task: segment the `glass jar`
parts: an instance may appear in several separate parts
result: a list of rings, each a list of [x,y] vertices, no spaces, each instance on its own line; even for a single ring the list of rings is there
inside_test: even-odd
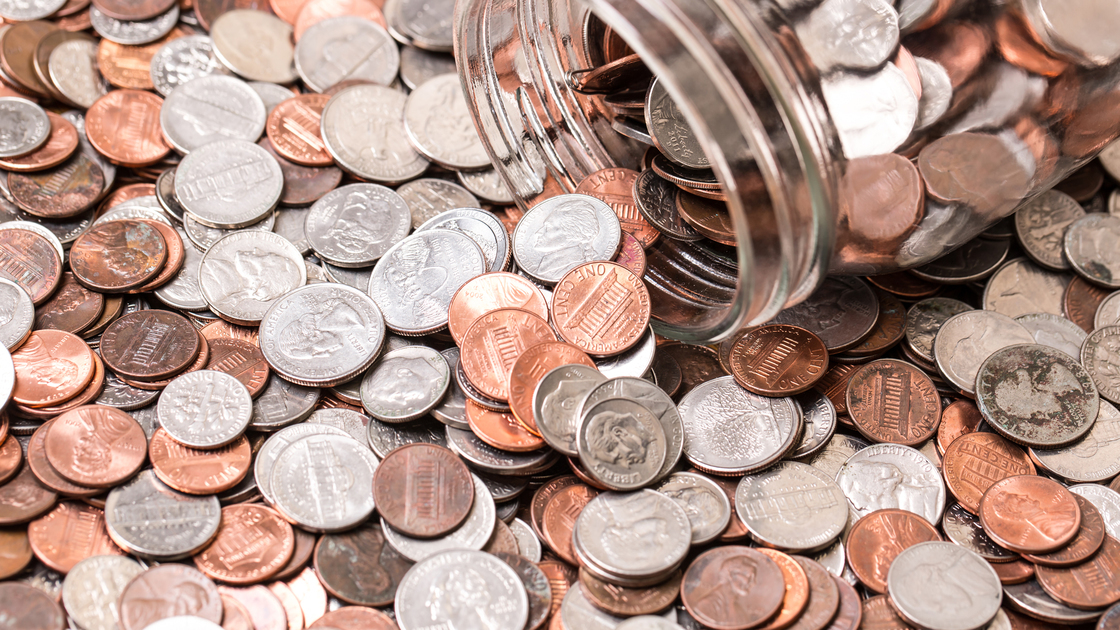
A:
[[[737,248],[684,244],[663,238],[647,252],[655,331],[677,339],[706,342],[722,339],[744,326],[761,323],[810,294],[827,273],[874,275],[914,268],[951,252],[1091,159],[1120,133],[1120,7],[1115,0],[899,0],[900,45],[888,63],[903,66],[903,49],[938,62],[953,90],[941,116],[886,151],[903,156],[921,175],[907,202],[915,209],[909,217],[883,184],[896,176],[881,165],[897,158],[870,155],[851,135],[889,125],[895,110],[885,104],[883,120],[851,121],[843,108],[835,70],[820,71],[819,42],[805,41],[803,26],[822,0],[459,0],[456,9],[456,55],[467,99],[490,155],[522,211],[550,196],[572,191],[586,175],[611,166],[638,169],[648,147],[612,129],[612,109],[603,96],[573,90],[574,79],[604,64],[604,35],[623,39],[665,87],[698,139],[725,197]],[[877,36],[860,25],[837,30],[833,42],[863,44]]]

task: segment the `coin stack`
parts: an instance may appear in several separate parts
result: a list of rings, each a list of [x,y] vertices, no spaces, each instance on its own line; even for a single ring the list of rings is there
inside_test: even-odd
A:
[[[647,121],[651,148],[642,170],[605,169],[526,211],[516,208],[475,131],[451,54],[451,3],[414,0],[275,0],[271,3],[0,1],[0,175],[0,598],[5,627],[41,630],[392,629],[584,630],[921,628],[963,630],[1097,622],[1100,629],[1120,628],[1120,480],[1120,291],[1120,264],[1111,248],[1120,211],[1118,147],[948,257],[910,272],[875,277],[829,276],[806,301],[713,347],[656,336],[653,305],[672,294],[710,305],[731,301],[738,271],[734,236],[714,177],[666,94],[616,35],[604,37],[604,65],[570,80],[626,112],[615,128],[634,136]]]

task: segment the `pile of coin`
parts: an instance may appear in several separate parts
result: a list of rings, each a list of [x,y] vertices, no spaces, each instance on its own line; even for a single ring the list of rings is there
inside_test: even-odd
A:
[[[462,96],[451,55],[451,7],[413,1],[276,0],[271,4],[93,3],[1,5],[0,65],[0,346],[0,618],[15,628],[105,630],[488,628],[492,630],[693,629],[1009,628],[1044,622],[1118,624],[1120,421],[1120,295],[1111,244],[1120,162],[1114,149],[954,254],[911,272],[866,278],[831,276],[803,303],[710,348],[656,336],[653,305],[675,295],[712,305],[731,301],[738,272],[733,233],[721,207],[714,177],[662,145],[639,171],[606,168],[523,213],[491,167]],[[613,81],[615,66],[572,78],[585,91]],[[668,98],[653,83],[630,109]],[[82,108],[55,114],[34,101]]]

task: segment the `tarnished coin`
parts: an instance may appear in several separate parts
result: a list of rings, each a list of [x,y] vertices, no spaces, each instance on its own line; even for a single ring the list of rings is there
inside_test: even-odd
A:
[[[416,563],[452,550],[480,550],[486,545],[494,531],[496,519],[495,504],[489,491],[480,478],[472,474],[474,497],[466,520],[457,528],[442,537],[427,539],[413,538],[390,528],[387,522],[382,517],[382,527],[384,534],[390,545],[402,555]]]
[[[271,471],[269,483],[274,503],[282,515],[305,529],[323,532],[340,531],[351,528],[365,520],[373,512],[374,504],[371,488],[377,460],[368,447],[347,436],[323,434],[301,437],[279,452]],[[344,484],[336,482],[340,479],[349,480]]]
[[[369,606],[387,606],[393,602],[398,585],[412,564],[388,544],[378,523],[368,522],[358,528],[347,532],[322,536],[315,545],[313,559],[316,575],[332,595],[350,604]]]
[[[396,193],[382,186],[371,184],[351,184],[334,190],[318,200],[312,207],[305,224],[306,238],[318,256],[329,263],[342,267],[365,267],[373,264],[395,244],[406,236],[410,227],[410,217],[407,204]]]
[[[219,140],[240,140],[255,143],[264,131],[266,114],[263,100],[243,81],[231,76],[218,74],[194,78],[174,89],[165,99],[160,112],[160,121],[164,136],[177,151],[186,154],[206,144]],[[171,45],[181,42],[184,38],[174,41]]]
[[[615,490],[634,490],[647,485],[659,475],[666,457],[666,436],[659,419],[638,403],[622,399],[609,399],[584,407],[576,442],[581,462],[589,474],[606,486]]]
[[[243,9],[235,9],[224,13],[211,24],[210,32],[216,54],[223,64],[248,80],[287,84],[298,78],[293,63],[292,27],[268,12]]]
[[[593,356],[613,356],[626,351],[640,342],[650,317],[650,300],[648,291],[639,276],[619,265],[608,262],[592,262],[579,265],[564,275],[556,285],[552,301],[552,321],[561,338]]]
[[[406,96],[398,90],[378,85],[355,85],[340,92],[330,100],[322,112],[321,133],[327,149],[342,168],[364,179],[385,184],[394,184],[420,176],[428,166],[428,161],[413,149],[406,134],[403,121]]]
[[[846,397],[848,411],[853,423],[860,433],[873,442],[887,442],[913,446],[922,444],[936,433],[941,417],[941,407],[939,395],[931,379],[909,363],[891,359],[881,359],[870,363],[855,373],[849,381]]]
[[[62,584],[62,601],[68,615],[84,628],[91,630],[114,630],[117,626],[114,611],[121,593],[132,580],[144,571],[141,564],[130,558],[114,555],[96,555],[84,559],[71,568]]]
[[[1057,349],[1076,359],[1080,358],[1080,349],[1088,335],[1077,324],[1063,317],[1047,313],[1034,313],[1018,316],[1015,320],[1029,330],[1034,338],[1036,343]]]
[[[956,315],[945,321],[937,331],[933,347],[938,369],[942,376],[956,388],[967,394],[974,393],[977,375],[983,362],[994,353],[1004,347],[1019,344],[1034,344],[1034,338],[1027,329],[1006,315],[989,310],[974,310]]]
[[[1052,190],[1043,193],[1033,199],[1015,214],[1015,226],[1018,237],[1028,255],[1037,263],[1043,267],[1057,271],[1070,269],[1069,261],[1065,257],[1063,246],[1065,234],[1070,225],[1085,215],[1084,209],[1071,197],[1059,191]]]
[[[565,365],[553,369],[546,373],[537,385],[533,394],[533,413],[536,425],[546,442],[560,452],[571,457],[579,456],[576,446],[576,436],[580,421],[580,405],[587,394],[597,385],[605,381],[606,377],[592,367],[580,365]]]
[[[1120,341],[1120,326],[1107,326],[1093,331],[1086,339],[1081,349],[1080,359],[1082,364],[1091,376],[1101,397],[1113,402],[1120,402]]]
[[[985,625],[999,613],[1003,592],[998,575],[984,559],[963,547],[948,542],[932,541],[917,544],[901,552],[891,565],[887,580],[890,598],[896,610],[909,621],[921,627],[939,630],[972,630]]]
[[[1107,401],[1101,401],[1096,419],[1089,431],[1080,439],[1066,446],[1052,449],[1031,448],[1030,453],[1040,466],[1064,479],[1075,482],[1101,482],[1120,474],[1120,411]]]
[[[1120,325],[1120,292],[1116,292],[1108,295],[1098,305],[1092,319],[1092,329],[1100,328],[1108,326]]]
[[[558,195],[534,206],[518,223],[513,233],[513,255],[518,267],[533,279],[549,285],[559,282],[562,277],[577,266],[588,262],[612,260],[619,247],[621,236],[621,225],[618,218],[608,205],[597,199],[584,195]]]
[[[476,130],[457,74],[446,74],[432,78],[416,88],[408,97],[404,109],[404,121],[409,141],[416,150],[430,160],[452,170],[478,170],[491,166],[490,158]]]
[[[655,491],[645,489],[634,492],[624,493],[609,492],[598,495],[585,506],[576,519],[572,535],[573,545],[576,552],[594,572],[617,578],[621,582],[635,581],[635,586],[654,584],[661,581],[683,561],[691,543],[691,527],[686,513],[675,501]]]
[[[158,621],[182,615],[201,618],[216,625],[222,618],[222,603],[217,588],[204,574],[192,567],[172,563],[154,567],[137,576],[122,591],[118,606],[121,630],[141,630]]]
[[[388,86],[396,77],[400,62],[397,46],[385,29],[371,21],[360,17],[346,15],[326,19],[307,29],[298,39],[294,54],[295,68],[308,87],[320,93],[343,80],[361,80]]]
[[[638,175],[634,183],[634,199],[638,209],[643,217],[663,234],[676,240],[689,241],[699,240],[701,236],[691,225],[682,218],[677,210],[676,199],[678,188],[660,176],[650,168]]]
[[[1073,222],[1065,233],[1064,252],[1075,271],[1093,283],[1113,289],[1120,288],[1120,262],[1113,246],[1120,235],[1120,217],[1099,213],[1092,213]]]
[[[72,244],[69,260],[75,278],[84,285],[96,291],[108,293],[117,293],[145,285],[159,274],[168,258],[168,245],[160,232],[153,226],[138,220],[121,219],[93,226]]]
[[[870,513],[853,525],[846,541],[848,559],[853,571],[864,586],[877,593],[886,593],[888,586],[888,572],[892,564],[901,552],[910,547],[925,542],[941,540],[937,528],[921,517],[905,510],[885,509]]]
[[[708,550],[693,560],[685,573],[681,586],[681,599],[689,614],[706,627],[722,630],[742,630],[760,625],[780,610],[785,595],[785,584],[778,564],[760,551],[739,546],[725,546]]]
[[[906,510],[921,516],[931,523],[940,523],[946,500],[946,487],[938,469],[919,451],[905,446],[892,444],[875,444],[861,450],[850,457],[836,474],[836,481],[847,497],[856,518],[862,517],[876,510],[889,508]]]
[[[908,310],[906,318],[906,331],[905,336],[907,348],[920,358],[931,364],[935,361],[933,348],[936,335],[942,325],[949,319],[954,316],[967,311],[974,310],[968,305],[955,299],[936,297],[923,300],[915,304]]]
[[[436,624],[460,623],[464,619],[475,619],[495,630],[523,630],[529,617],[529,604],[526,591],[517,573],[503,561],[491,555],[478,551],[448,551],[430,557],[412,567],[400,582],[395,608],[397,622],[403,630],[420,630]],[[461,588],[469,588],[479,597],[466,607],[454,603]]]
[[[837,538],[848,522],[848,508],[841,488],[823,472],[811,466],[795,462],[781,462],[765,471],[746,475],[739,483],[735,497],[735,511],[754,539],[765,545],[791,551],[822,549]],[[775,497],[783,498],[775,502]]]
[[[784,324],[805,328],[819,337],[830,353],[841,352],[859,343],[873,329],[878,317],[878,300],[871,288],[863,281],[855,277],[828,276],[819,288],[802,303],[784,310],[771,320],[771,324]]]
[[[1042,312],[1062,316],[1062,297],[1066,286],[1070,281],[1070,275],[1043,270],[1023,257],[1007,261],[990,279],[984,290],[983,299],[983,308],[1014,318],[1024,314]]]
[[[1073,494],[1056,482],[1042,477],[1030,475],[1021,475],[1003,479],[992,485],[984,495],[980,506],[979,517],[986,533],[1001,546],[1022,553],[1048,553],[1064,547],[1077,533],[1081,520],[1081,513]]]
[[[400,447],[389,453],[379,466],[374,478],[373,492],[379,513],[386,522],[403,533],[416,538],[436,538],[447,534],[462,524],[467,518],[473,505],[474,491],[471,473],[461,461],[448,449],[428,443],[415,443]]]
[[[294,245],[278,234],[258,231],[241,231],[225,236],[211,246],[202,257],[197,273],[199,288],[209,308],[218,315],[240,324],[253,324],[259,322],[272,304],[283,295],[306,284],[306,266],[302,257]]]
[[[942,468],[948,488],[963,508],[977,515],[984,494],[994,483],[1004,478],[1017,475],[1035,474],[1035,465],[1022,449],[993,433],[978,432],[964,435],[953,441],[945,451]]]
[[[167,378],[182,372],[192,365],[200,356],[202,345],[200,336],[186,318],[170,311],[152,310],[142,310],[126,314],[112,323],[102,335],[99,350],[107,366],[122,377],[144,381]]]
[[[672,499],[686,511],[692,530],[692,545],[701,545],[715,539],[726,530],[732,515],[732,506],[727,496],[717,484],[703,475],[687,472],[679,472],[668,477],[653,489]]]
[[[204,449],[218,448],[232,442],[242,435],[249,424],[252,413],[252,402],[248,389],[234,377],[222,372],[210,370],[201,370],[176,377],[161,394],[157,407],[160,425],[173,439],[191,448]]]
[[[106,498],[105,509],[106,526],[111,538],[123,548],[140,557],[160,561],[171,561],[189,556],[206,546],[217,532],[221,518],[220,504],[216,496],[191,496],[177,492],[166,485],[151,471],[142,471],[130,481],[113,489]]]

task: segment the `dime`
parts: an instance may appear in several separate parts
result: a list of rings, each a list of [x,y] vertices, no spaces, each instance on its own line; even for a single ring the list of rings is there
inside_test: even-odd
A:
[[[0,344],[10,351],[20,346],[27,338],[31,331],[36,315],[34,306],[29,295],[20,285],[0,275],[0,304],[4,305],[0,311]]]
[[[38,106],[26,99],[3,96],[0,100],[0,127],[5,130],[4,140],[0,144],[0,158],[9,158],[22,156],[36,150],[48,141],[51,131],[51,124],[46,112]]]
[[[887,593],[888,572],[895,559],[906,549],[920,543],[941,540],[938,530],[923,518],[908,511],[895,509],[883,509],[871,513],[857,521],[852,527],[846,542],[848,559],[853,571],[864,586],[877,593]]]
[[[433,178],[422,178],[407,183],[397,189],[398,194],[405,200],[409,207],[412,218],[412,228],[417,229],[430,220],[443,213],[456,208],[477,208],[479,204],[478,199],[466,189],[452,182]]]
[[[153,380],[170,377],[187,369],[199,357],[202,345],[201,338],[187,319],[180,315],[168,311],[144,310],[124,315],[107,328],[101,339],[100,352],[108,367],[122,377],[141,380]]]
[[[460,171],[456,173],[459,182],[473,194],[487,201],[498,204],[510,204],[514,203],[513,195],[500,174],[493,167],[479,171]],[[402,67],[405,62],[407,46],[402,54]]]
[[[113,489],[109,494],[105,504],[105,520],[109,535],[113,540],[132,553],[141,557],[166,561],[187,557],[207,545],[218,529],[221,516],[218,500],[214,496],[194,497],[179,493],[165,485],[150,471],[143,471],[130,481]]]
[[[632,581],[638,586],[659,582],[683,561],[691,542],[691,527],[686,513],[675,501],[655,491],[644,489],[628,493],[603,493],[588,502],[575,520],[572,536],[574,550],[582,560],[581,564],[593,570],[602,577],[610,576],[625,585]],[[641,520],[657,535],[652,535],[633,525]]]
[[[47,142],[34,151],[18,157],[4,159],[0,159],[0,167],[10,171],[26,172],[50,169],[66,161],[78,149],[78,132],[74,125],[59,115],[48,112],[48,116],[51,126],[51,131]],[[37,209],[32,205],[28,205],[27,210],[33,210]],[[13,196],[20,201],[25,201],[18,196],[13,192]],[[13,179],[18,182],[23,181],[18,178]]]
[[[1107,326],[1093,331],[1087,338],[1082,346],[1080,355],[1081,363],[1092,377],[1100,396],[1110,401],[1115,402],[1120,399],[1120,386],[1113,377],[1115,370],[1114,365],[1120,364],[1120,360],[1114,358],[1116,349],[1120,347],[1120,326]]]
[[[121,592],[136,577],[145,570],[136,560],[116,555],[95,555],[81,560],[71,568],[62,584],[62,601],[68,615],[87,630],[112,630],[117,627],[114,611]]]
[[[978,513],[982,496],[996,482],[1010,476],[1035,474],[1035,465],[1022,449],[995,434],[978,432],[964,435],[957,439],[945,450],[942,468],[948,488],[963,508],[974,514]]]
[[[836,473],[836,481],[845,494],[857,520],[876,510],[888,508],[907,510],[921,516],[931,523],[939,522],[945,506],[946,491],[944,482],[937,468],[921,452],[905,446],[892,444],[875,444],[861,450],[850,457]],[[904,479],[908,480],[904,486],[900,481]]]
[[[1029,331],[1008,316],[989,310],[967,311],[954,316],[944,322],[936,334],[934,345],[934,354],[939,372],[956,388],[967,394],[974,392],[977,376],[984,361],[1001,348],[1018,344],[1033,344],[1034,340]]]
[[[639,378],[645,376],[652,367],[657,347],[657,343],[652,329],[647,328],[638,344],[622,354],[611,357],[600,357],[595,359],[596,367],[603,375],[613,378],[618,377],[632,377]],[[698,361],[689,364],[689,377],[693,369],[706,374],[708,366],[705,361],[706,357],[697,357]],[[682,367],[682,382],[685,375]],[[681,357],[672,357],[676,360]],[[708,350],[704,348],[701,352]],[[720,375],[726,373],[721,371]]]
[[[827,446],[835,433],[837,422],[837,415],[833,404],[825,395],[815,392],[808,392],[797,397],[797,401],[801,409],[804,422],[800,440],[788,457],[795,458],[801,458],[811,456]]]
[[[220,140],[239,140],[256,143],[265,127],[265,108],[262,99],[243,81],[223,73],[195,78],[175,88],[165,99],[160,111],[160,122],[164,137],[180,153],[187,154],[208,143]],[[175,41],[170,45],[179,45],[190,38],[183,38]]]
[[[698,169],[710,168],[710,164],[697,138],[679,107],[660,80],[653,80],[644,101],[644,118],[654,144],[663,155],[678,164],[687,168]]]
[[[351,15],[326,18],[298,35],[298,41],[295,51],[295,68],[306,85],[317,92],[321,92],[343,80],[361,80],[388,86],[396,77],[400,62],[398,49],[386,30],[372,21]]]
[[[397,90],[379,85],[355,85],[344,90],[332,98],[322,112],[321,133],[327,149],[342,168],[367,180],[385,184],[393,184],[409,180],[422,174],[429,162],[411,147],[404,126],[405,95]]]
[[[435,623],[446,623],[457,618],[458,610],[447,605],[447,598],[467,585],[476,590],[484,603],[469,607],[469,613],[496,630],[523,630],[529,618],[529,604],[525,589],[517,573],[502,560],[478,551],[449,551],[431,557],[412,567],[401,581],[395,610],[397,621],[403,630],[417,630]]]
[[[576,440],[577,451],[589,474],[606,486],[616,490],[633,490],[643,487],[658,477],[664,465],[667,447],[666,435],[658,418],[637,402],[616,398],[587,405],[581,412],[582,418]]]
[[[261,505],[246,504],[229,506],[222,509],[221,525],[213,542],[194,557],[195,564],[202,571],[214,579],[233,584],[248,584],[257,583],[268,579],[285,566],[294,549],[294,536],[291,526],[274,511]],[[253,554],[245,554],[251,547]]]
[[[160,425],[167,434],[182,445],[198,449],[212,449],[227,445],[238,439],[248,426],[252,413],[252,402],[247,389],[233,376],[213,370],[201,370],[178,377],[165,389],[159,400],[157,407]]]
[[[427,539],[421,539],[408,536],[390,528],[387,521],[382,517],[382,530],[389,544],[402,555],[415,562],[420,562],[428,558],[440,555],[451,550],[462,549],[478,550],[484,547],[493,534],[496,516],[494,501],[482,480],[472,474],[474,497],[467,517],[458,527],[442,537]]]
[[[1081,523],[1077,534],[1067,546],[1055,552],[1047,554],[1025,554],[1024,558],[1034,564],[1040,566],[1062,568],[1075,566],[1087,561],[1100,550],[1107,536],[1104,520],[1101,514],[1089,500],[1079,495],[1074,495],[1081,512]],[[1045,582],[1043,578],[1039,576],[1040,581]]]
[[[442,399],[448,388],[450,380],[450,371],[446,361],[437,351],[421,346],[411,346],[385,354],[367,372],[362,382],[362,404],[375,418],[387,422],[401,422],[416,419],[431,410]]]
[[[545,374],[535,388],[533,396],[533,416],[537,427],[548,444],[567,456],[578,456],[575,444],[580,417],[579,414],[581,401],[595,386],[607,379],[592,367],[580,365],[565,365],[553,369]]]
[[[446,74],[432,78],[421,85],[409,95],[404,107],[404,120],[408,139],[415,150],[430,160],[453,170],[479,170],[491,166],[489,155],[477,133],[457,74]]]
[[[202,573],[194,568],[179,564],[166,564],[149,569],[136,577],[122,591],[118,605],[121,630],[141,630],[160,620],[182,614],[190,615],[216,624],[221,620],[222,612],[221,599],[216,586]]]
[[[518,267],[533,279],[549,285],[555,284],[570,271],[584,263],[612,260],[618,249],[621,237],[621,225],[618,218],[608,205],[597,199],[584,195],[558,195],[534,206],[518,223],[513,233],[513,255]]]
[[[196,78],[213,75],[222,75],[230,73],[214,55],[212,39],[204,35],[193,35],[170,40],[163,44],[151,59],[150,66],[151,81],[158,93],[166,98],[178,87]],[[238,116],[244,112],[229,112]]]
[[[1077,482],[1102,482],[1120,473],[1120,453],[1116,450],[1120,445],[1114,436],[1120,427],[1120,414],[1114,406],[1106,401],[1101,401],[1097,417],[1088,433],[1078,440],[1066,446],[1054,449],[1030,448],[1031,457],[1037,461],[1040,466],[1066,480]]]
[[[581,399],[578,412],[581,419],[586,418],[588,411],[594,406],[604,401],[620,399],[634,402],[651,412],[658,421],[665,436],[665,460],[654,479],[660,479],[669,474],[675,466],[683,449],[684,433],[679,413],[675,404],[659,387],[645,380],[631,377],[617,377],[595,384]],[[627,444],[634,443],[626,439]]]
[[[779,565],[762,552],[740,546],[728,546],[708,550],[693,560],[685,573],[681,586],[681,598],[689,614],[708,627],[718,630],[742,630],[760,625],[781,609],[785,591],[784,582]],[[747,585],[747,592],[735,590],[737,585]]]
[[[378,523],[369,522],[350,532],[322,536],[314,546],[314,562],[315,572],[332,595],[350,604],[369,606],[386,606],[392,603],[399,584],[412,564],[388,544]]]
[[[909,621],[921,627],[942,630],[968,630],[987,623],[998,613],[1002,599],[1002,587],[994,570],[975,553],[951,543],[933,541],[916,544],[901,552],[891,565],[887,580],[890,599],[896,610]]]
[[[279,83],[289,83],[297,78],[293,63],[292,27],[274,16],[262,11],[236,9],[222,14],[212,24],[210,30],[215,52],[224,65],[249,80]]]
[[[396,529],[409,536],[420,538],[436,538],[447,534],[463,523],[469,515],[473,502],[474,492],[470,473],[464,464],[445,448],[431,444],[417,443],[400,447],[392,452],[382,461],[374,478],[373,490],[374,500],[383,519]]]
[[[320,396],[320,389],[316,387],[305,387],[291,383],[272,373],[266,386],[254,402],[249,427],[259,431],[273,431],[301,421],[311,414]]]
[[[1029,474],[1002,479],[991,486],[985,493],[980,505],[979,515],[985,531],[998,544],[1014,551],[1037,554],[1052,552],[1065,546],[1077,533],[1081,520],[1081,512],[1072,494],[1056,482]]]
[[[1086,214],[1083,208],[1071,197],[1061,192],[1052,190],[1043,193],[1033,199],[1015,214],[1015,222],[1016,232],[1027,254],[1037,263],[1045,268],[1060,271],[1070,269],[1069,261],[1065,257],[1063,249],[1064,236],[1070,225]]]
[[[212,245],[203,255],[197,271],[198,282],[202,295],[210,309],[236,323],[249,324],[259,322],[272,303],[288,292],[306,284],[306,266],[297,248],[280,235],[268,232],[244,231],[225,236]]]
[[[878,317],[878,300],[869,286],[860,279],[852,277],[828,276],[815,292],[799,305],[785,309],[769,323],[774,324],[784,324],[801,327],[818,336],[831,354],[841,352],[856,345],[873,329]]]
[[[1116,297],[1120,292],[1116,292],[1108,295],[1100,302],[1093,317],[1092,327],[1093,329],[1120,324],[1120,298]]]
[[[936,335],[943,324],[949,319],[954,316],[967,311],[974,310],[969,305],[954,299],[937,297],[923,300],[910,308],[906,316],[906,331],[905,335],[908,349],[915,353],[918,357],[930,363],[934,363],[934,353],[933,348]]]
[[[234,139],[224,139],[210,142],[195,149],[182,160],[176,172],[174,192],[187,213],[204,225],[220,228],[243,228],[258,222],[271,212],[279,200],[283,184],[283,175],[277,162],[265,150],[251,142]],[[211,77],[204,80],[233,79],[226,77]]]
[[[843,531],[848,521],[848,510],[842,490],[825,474],[812,466],[795,462],[781,462],[764,471],[747,475],[739,482],[735,497],[735,511],[754,539],[765,545],[786,550],[815,550],[827,546]],[[784,498],[779,503],[773,499],[776,495]]]

